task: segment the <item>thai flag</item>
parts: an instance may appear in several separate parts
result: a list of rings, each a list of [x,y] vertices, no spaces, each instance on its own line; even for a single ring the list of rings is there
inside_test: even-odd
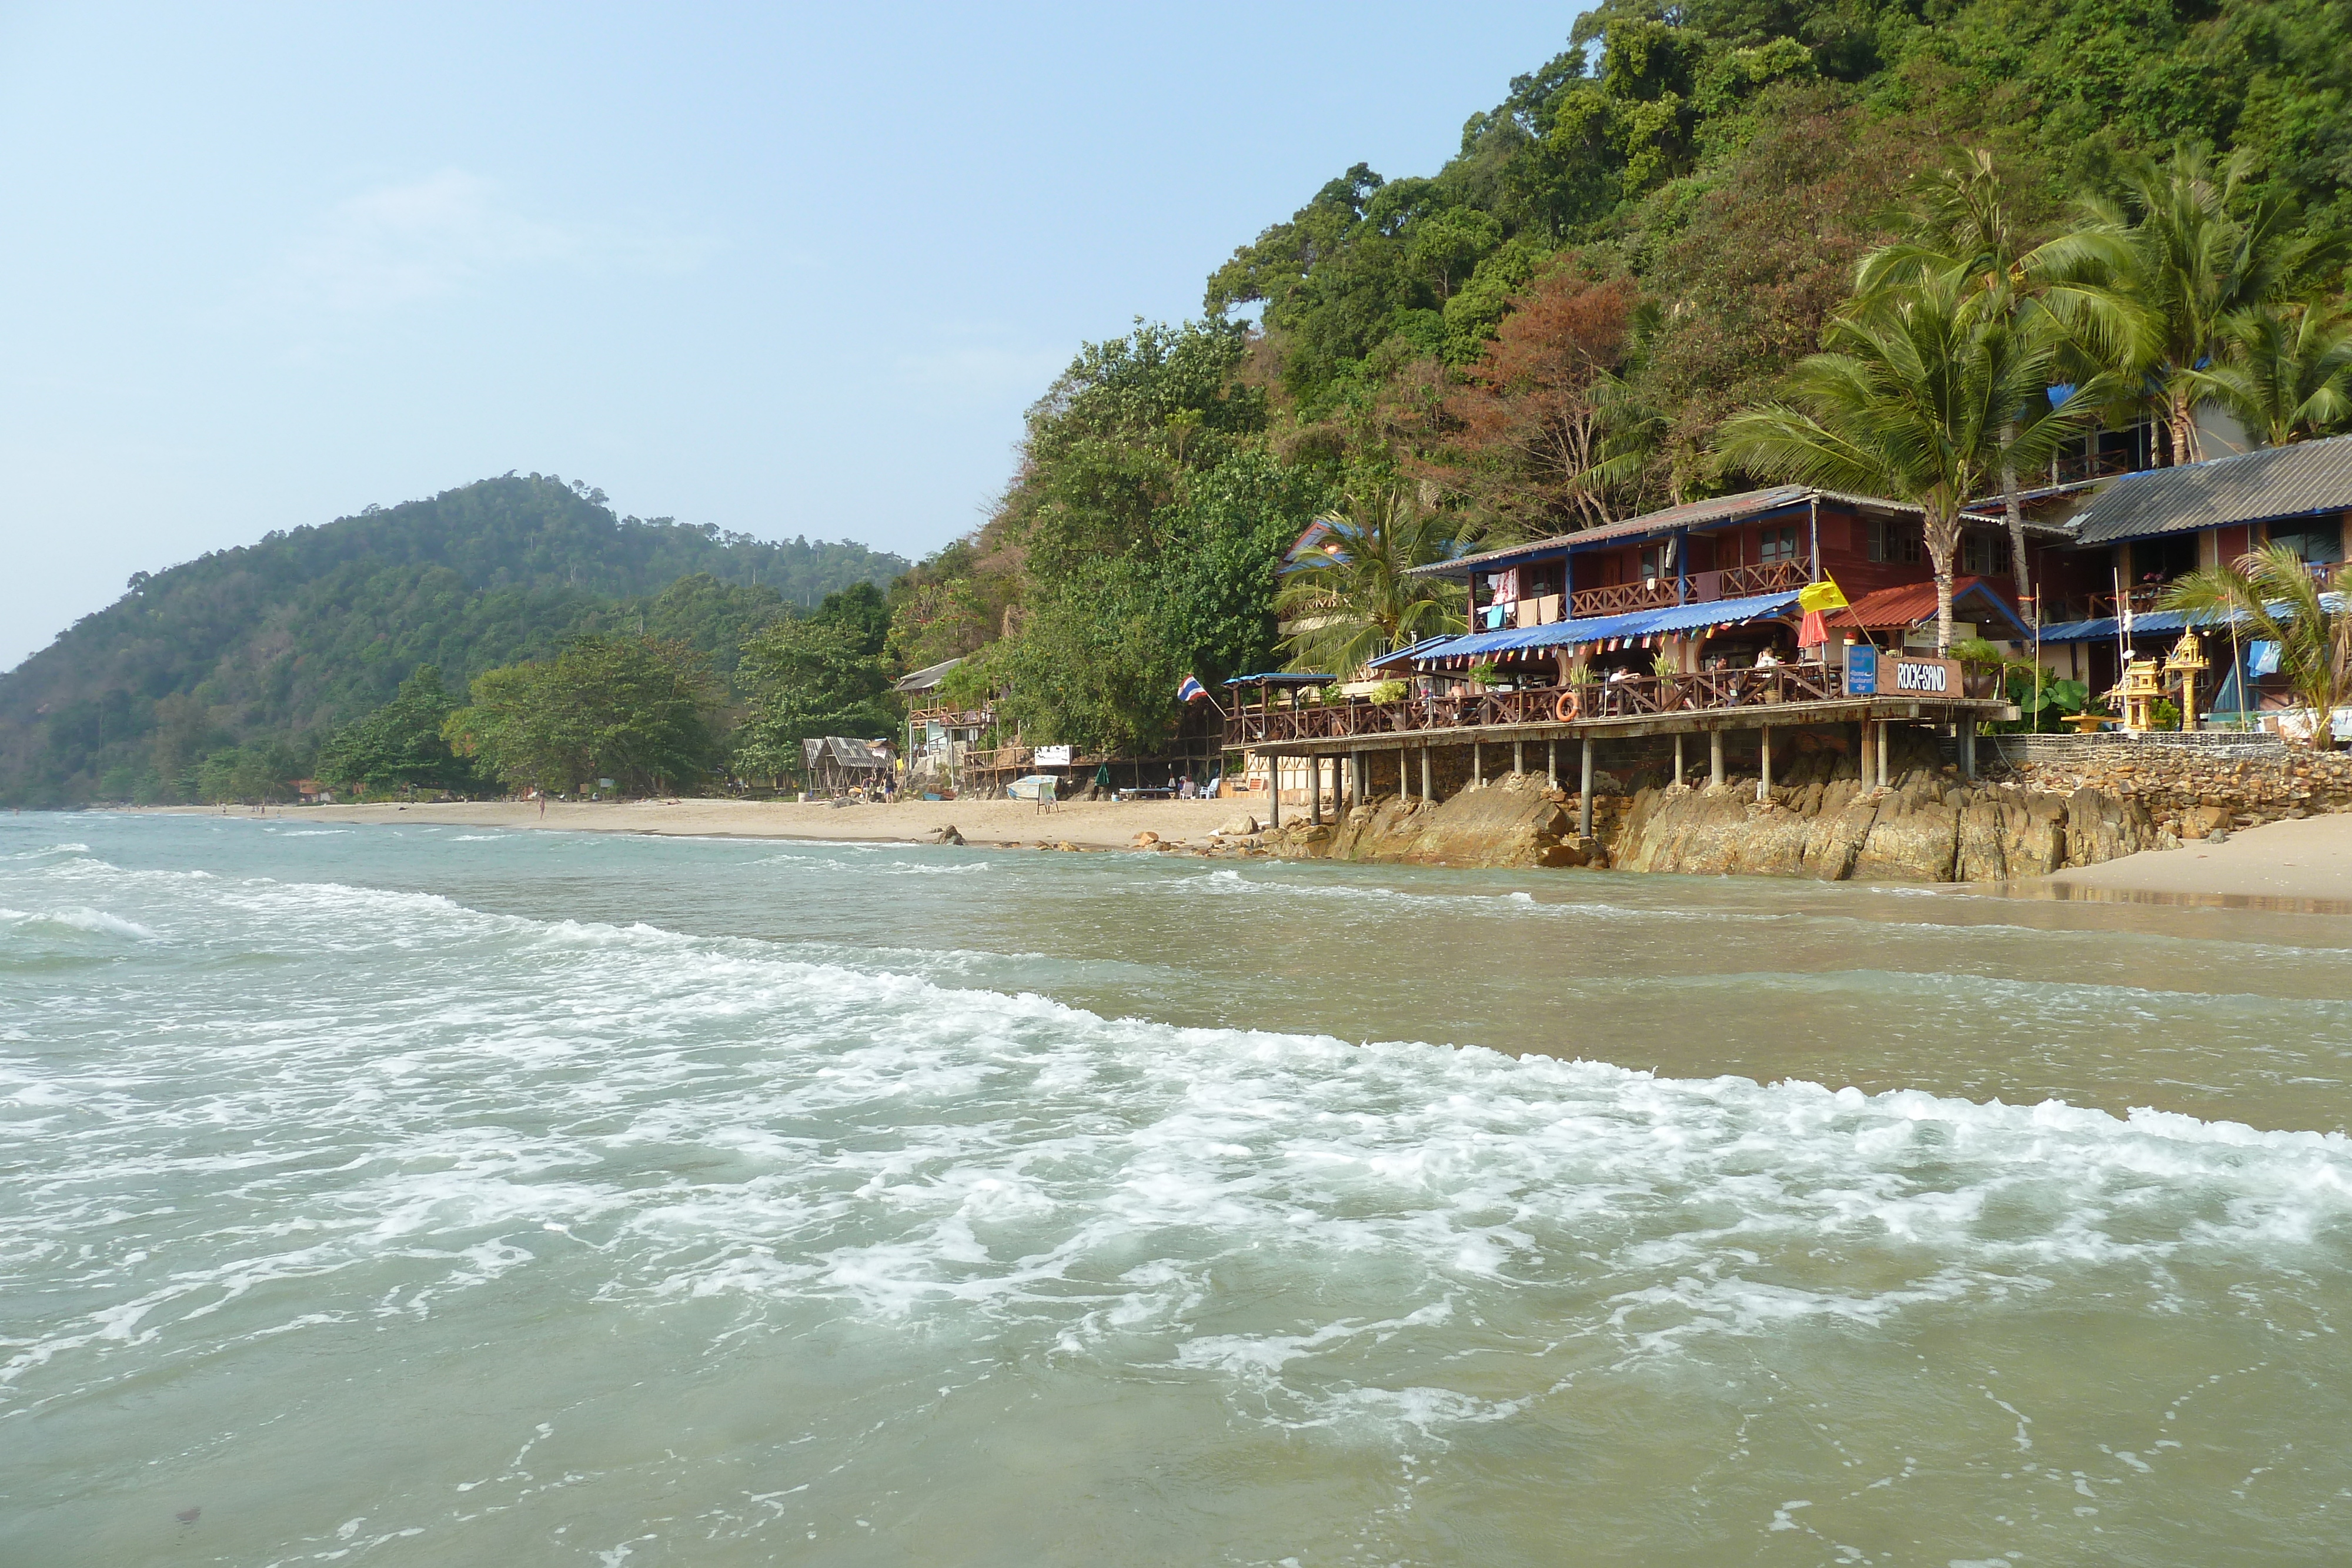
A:
[[[1204,697],[1209,695],[1206,689],[1194,676],[1187,674],[1180,685],[1178,695],[1181,702],[1186,703]]]

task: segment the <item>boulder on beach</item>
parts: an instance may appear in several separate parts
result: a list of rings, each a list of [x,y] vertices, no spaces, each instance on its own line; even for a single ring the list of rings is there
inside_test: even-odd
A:
[[[929,841],[935,844],[961,846],[967,841],[952,823],[942,826],[929,835]]]
[[[1260,831],[1260,825],[1253,815],[1245,813],[1230,820],[1216,831],[1220,836],[1240,838],[1253,835]]]

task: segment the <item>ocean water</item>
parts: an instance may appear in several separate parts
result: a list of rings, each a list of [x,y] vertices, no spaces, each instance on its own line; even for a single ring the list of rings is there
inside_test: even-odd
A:
[[[501,1564],[2274,1563],[2352,1557],[2352,921],[1727,881],[1233,864],[1188,859],[326,825],[301,818],[0,817],[0,1563]]]

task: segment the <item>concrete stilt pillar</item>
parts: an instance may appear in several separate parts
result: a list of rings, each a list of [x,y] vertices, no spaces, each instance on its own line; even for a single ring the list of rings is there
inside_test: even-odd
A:
[[[1309,825],[1319,825],[1322,821],[1322,758],[1318,756],[1310,756],[1306,759],[1307,766],[1307,800]]]
[[[1685,781],[1685,736],[1678,732],[1675,737],[1675,783],[1680,784]]]
[[[1961,777],[1973,781],[1977,777],[1977,719],[1971,716],[1958,720],[1959,762]]]
[[[1593,777],[1593,741],[1588,737],[1581,741],[1581,779],[1579,815],[1579,839],[1590,839],[1591,835]]]
[[[1411,799],[1412,791],[1409,777],[1410,756],[1408,747],[1401,747],[1399,752],[1399,796],[1401,800]]]
[[[1433,801],[1433,797],[1431,759],[1429,747],[1425,744],[1420,750],[1421,793],[1423,801]]]
[[[1758,787],[1757,799],[1760,803],[1769,800],[1771,782],[1771,731],[1769,726],[1759,729],[1760,744],[1760,770]]]
[[[1889,788],[1891,727],[1885,719],[1877,722],[1876,767],[1876,785],[1880,788]]]
[[[1270,827],[1278,828],[1281,824],[1282,758],[1270,755],[1267,758],[1269,784],[1269,812],[1267,821]]]
[[[1513,743],[1513,773],[1522,775],[1525,771],[1524,742],[1516,739]]]
[[[1556,739],[1547,743],[1548,752],[1548,782],[1551,788],[1557,789],[1559,783],[1558,771],[1558,744]]]
[[[1710,783],[1717,788],[1722,786],[1726,780],[1725,763],[1722,734],[1720,730],[1709,731],[1710,753]]]
[[[1483,786],[1483,747],[1481,743],[1474,741],[1472,746],[1473,755],[1473,775],[1472,787],[1475,789]]]

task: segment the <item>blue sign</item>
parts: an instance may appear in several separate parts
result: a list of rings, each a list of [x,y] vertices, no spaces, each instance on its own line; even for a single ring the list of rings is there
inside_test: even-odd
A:
[[[1876,695],[1878,677],[1878,652],[1873,643],[1852,643],[1845,647],[1845,690],[1849,695]]]

